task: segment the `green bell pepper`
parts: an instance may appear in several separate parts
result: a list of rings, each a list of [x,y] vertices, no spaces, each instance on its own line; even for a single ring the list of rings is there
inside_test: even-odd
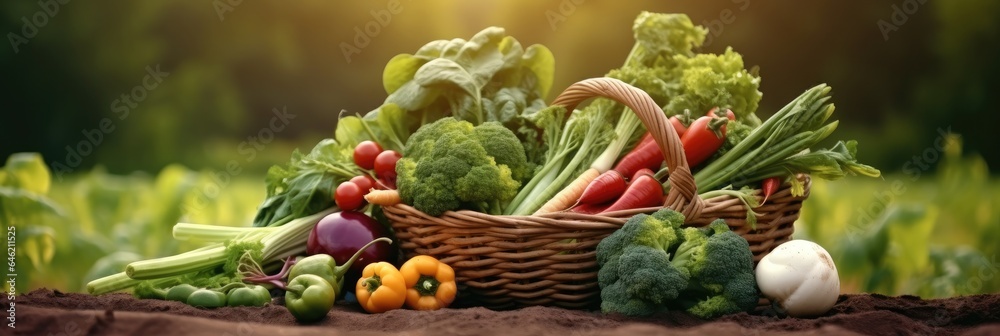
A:
[[[186,303],[192,306],[202,308],[214,308],[221,307],[226,305],[226,294],[217,291],[206,289],[198,289],[192,293],[187,299]]]
[[[357,251],[350,259],[341,266],[337,266],[335,259],[327,254],[317,254],[306,257],[296,262],[289,272],[288,276],[289,282],[302,274],[310,274],[319,276],[331,284],[337,295],[342,291],[345,274],[351,266],[367,248],[377,242],[385,242],[391,244],[392,240],[384,237],[380,237],[370,242]]]
[[[286,287],[285,302],[287,308],[294,317],[300,322],[308,323],[317,321],[325,317],[332,308],[335,300],[335,291],[332,286],[328,281],[317,275],[311,274],[301,274],[290,281]]]
[[[230,290],[227,296],[227,306],[263,306],[271,301],[271,297],[269,291],[262,286],[249,286],[247,287],[237,288]]]

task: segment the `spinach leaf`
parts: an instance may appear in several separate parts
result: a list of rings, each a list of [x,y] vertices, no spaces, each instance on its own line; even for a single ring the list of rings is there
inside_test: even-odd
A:
[[[310,215],[334,205],[332,194],[338,184],[362,173],[361,169],[354,164],[352,159],[353,145],[344,145],[333,139],[323,139],[305,156],[297,150],[293,152],[291,161],[287,167],[271,166],[265,179],[267,186],[267,196],[259,207],[253,223],[254,227],[269,226],[279,226],[292,219]]]

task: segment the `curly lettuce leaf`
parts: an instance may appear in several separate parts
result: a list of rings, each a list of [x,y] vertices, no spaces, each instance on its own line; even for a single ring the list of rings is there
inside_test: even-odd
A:
[[[668,115],[680,113],[687,109],[699,114],[707,111],[714,107],[730,108],[739,120],[747,120],[756,125],[754,114],[758,107],[763,94],[759,91],[760,77],[746,71],[741,55],[728,48],[723,54],[699,54],[693,57],[679,56],[673,58],[678,63],[671,76],[676,79],[678,92],[665,107]]]

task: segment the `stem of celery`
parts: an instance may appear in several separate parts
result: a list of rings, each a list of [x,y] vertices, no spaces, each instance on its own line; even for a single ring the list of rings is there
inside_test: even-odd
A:
[[[215,244],[216,246],[210,249],[202,251],[193,251],[172,256],[165,257],[134,262],[126,266],[125,272],[130,278],[138,280],[154,279],[179,275],[211,268],[221,265],[225,262],[226,254],[226,248],[220,244]]]
[[[253,233],[266,232],[271,232],[279,228],[271,227],[234,227],[215,225],[184,223],[179,223],[173,226],[173,237],[178,240],[183,241],[223,242]]]

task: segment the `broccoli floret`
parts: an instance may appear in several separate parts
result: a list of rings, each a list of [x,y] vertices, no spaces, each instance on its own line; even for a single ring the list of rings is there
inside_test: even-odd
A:
[[[622,253],[619,258],[608,264],[612,266],[605,271],[606,267],[599,270],[599,279],[606,285],[602,287],[601,295],[602,301],[601,309],[605,312],[615,312],[631,316],[646,316],[666,309],[665,304],[677,298],[688,282],[687,275],[674,268],[669,266],[669,256],[664,250],[642,245],[630,245]]]
[[[473,136],[483,147],[486,151],[488,155],[494,158],[497,164],[507,166],[511,172],[512,178],[517,181],[523,182],[532,177],[534,167],[528,162],[524,147],[520,142],[500,141],[494,139],[502,139],[516,136],[513,132],[498,122],[487,122],[473,128]]]
[[[703,318],[712,318],[724,315],[753,309],[758,302],[759,295],[753,269],[753,257],[746,240],[734,232],[730,231],[724,220],[718,219],[705,228],[685,228],[682,235],[684,242],[680,244],[671,262],[675,267],[688,269],[690,276],[690,283],[683,296],[687,300],[681,300],[679,305],[690,313]]]
[[[730,230],[723,220],[718,220],[705,228],[681,228],[685,217],[674,210],[664,209],[650,215],[640,214],[632,217],[619,229],[601,241],[596,248],[596,257],[599,265],[598,282],[601,289],[602,311],[619,313],[632,316],[648,315],[668,309],[681,309],[705,319],[751,309],[756,305],[758,297],[757,288],[753,272],[752,256],[747,241]]]
[[[397,164],[397,185],[402,201],[432,216],[438,216],[446,211],[463,208],[494,214],[500,213],[504,204],[515,196],[521,183],[512,175],[515,168],[523,172],[527,165],[522,146],[512,131],[495,129],[504,127],[496,123],[487,123],[474,127],[468,122],[448,117],[423,126],[408,139],[402,158]],[[513,150],[520,150],[520,158]],[[480,128],[484,128],[481,134],[477,135]]]
[[[473,124],[466,122],[458,122],[453,118],[444,118],[435,122],[423,125],[420,129],[409,137],[403,152],[403,157],[411,157],[418,158],[426,156],[430,154],[431,150],[435,148],[435,144],[441,136],[451,133],[468,134],[472,132]]]
[[[708,162],[711,162],[726,154],[729,151],[750,135],[755,128],[738,120],[732,120],[734,121],[729,121],[726,127],[726,133],[725,140],[722,145]]]
[[[686,270],[671,267],[668,250],[680,243],[679,231],[684,216],[666,208],[651,215],[641,214],[632,217],[619,229],[601,241],[596,248],[596,255],[599,266],[598,278],[602,299],[602,311],[607,313],[614,312],[632,316],[640,316],[649,315],[664,309],[667,302],[676,298],[679,292],[688,285]]]

